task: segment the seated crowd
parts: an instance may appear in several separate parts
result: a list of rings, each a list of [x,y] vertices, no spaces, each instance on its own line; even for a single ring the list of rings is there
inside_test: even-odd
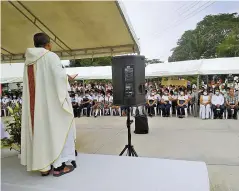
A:
[[[231,88],[227,88],[223,85],[219,87],[211,88],[201,88],[197,93],[196,87],[170,86],[153,86],[155,85],[148,86],[146,85],[147,90],[145,95],[146,103],[138,107],[141,113],[148,114],[150,117],[160,115],[163,117],[168,117],[174,114],[180,118],[182,118],[188,115],[188,113],[192,114],[192,110],[194,110],[196,105],[200,107],[199,113],[201,118],[204,119],[214,118],[215,119],[219,118],[221,119],[225,116],[230,119],[231,118],[237,119],[238,111],[238,90]],[[84,114],[89,118],[92,114],[95,118],[99,115],[117,115],[122,116],[126,115],[126,106],[117,106],[113,105],[113,88],[111,84],[108,84],[88,84],[83,86],[82,84],[72,85],[70,93],[74,114],[75,117],[80,117]],[[22,104],[22,100],[21,95],[4,95],[1,99],[1,115],[8,115],[6,108],[9,106],[14,107],[16,103]],[[136,108],[132,107],[132,114],[135,114]],[[195,98],[199,98],[197,103]]]
[[[215,119],[219,118],[222,119],[226,108],[227,112],[227,118],[232,118],[237,119],[238,111],[238,91],[236,91],[232,88],[230,88],[225,91],[222,89],[213,89],[215,90],[210,89],[208,90],[202,88],[197,94],[195,88],[192,89],[192,91],[183,87],[173,87],[169,88],[163,88],[158,91],[154,89],[146,95],[146,106],[149,116],[153,116],[161,113],[163,117],[168,117],[173,114],[176,114],[179,118],[183,118],[186,112],[191,111],[195,108],[195,104],[198,104],[200,107],[200,117],[203,119],[209,119],[211,116]],[[196,97],[199,97],[199,103],[196,102]]]

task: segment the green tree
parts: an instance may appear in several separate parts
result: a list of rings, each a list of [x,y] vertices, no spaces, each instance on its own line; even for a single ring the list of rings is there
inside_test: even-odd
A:
[[[238,36],[239,21],[239,17],[237,13],[231,13],[233,14],[228,14],[210,15],[206,16],[203,20],[199,22],[194,30],[185,31],[177,43],[177,47],[172,49],[173,53],[169,58],[169,62],[175,61],[190,60],[206,58],[210,58],[230,56],[234,54],[235,57],[235,49],[238,43],[236,40]],[[227,50],[229,46],[230,51]]]
[[[239,29],[236,29],[230,33],[221,44],[218,45],[216,50],[218,57],[234,57],[239,56]]]
[[[70,60],[70,63],[69,67],[81,67],[98,66],[108,66],[112,65],[112,58],[110,57],[101,57],[97,58],[88,58],[84,59]]]

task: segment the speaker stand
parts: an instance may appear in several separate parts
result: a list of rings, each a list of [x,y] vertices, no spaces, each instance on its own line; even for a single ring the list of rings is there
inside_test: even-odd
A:
[[[127,110],[127,121],[126,121],[128,132],[128,142],[127,146],[126,144],[124,148],[119,155],[120,156],[121,156],[126,152],[127,152],[126,155],[127,156],[138,157],[138,156],[132,144],[131,143],[131,131],[130,127],[133,122],[133,120],[130,120],[130,108],[128,105]]]

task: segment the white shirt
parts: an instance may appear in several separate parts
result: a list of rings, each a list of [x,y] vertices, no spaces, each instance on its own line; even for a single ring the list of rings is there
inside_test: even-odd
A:
[[[202,95],[202,103],[204,103],[204,104],[208,102],[210,98],[210,96],[208,95],[204,96],[206,95]]]
[[[13,99],[12,102],[14,104],[18,103],[17,102],[17,99]]]
[[[188,96],[186,95],[181,96],[183,95],[179,95],[178,98],[179,104],[182,104],[186,102],[187,99],[188,101]],[[188,106],[188,104],[185,105]],[[182,103],[182,101],[183,101],[183,102]]]
[[[188,98],[186,94],[185,96],[180,95],[178,96],[178,100],[185,100],[185,102]]]
[[[157,93],[154,97],[156,101],[157,100],[160,101],[161,100],[161,96],[158,94]]]
[[[220,94],[218,95],[214,95],[212,96],[212,100],[211,101],[213,105],[223,105],[224,103],[224,97]]]
[[[81,97],[77,97],[77,100],[75,100],[79,103],[77,104],[81,104],[81,101],[84,99]]]
[[[169,96],[163,95],[162,98],[164,101],[169,101]]]
[[[88,98],[90,102],[91,100],[92,102],[92,97],[89,95],[85,96],[84,95],[83,99],[86,98]]]
[[[167,95],[168,96],[164,95],[162,96],[162,100],[167,101],[169,101],[170,105],[171,104],[171,100],[170,102],[169,98],[171,96]]]
[[[155,96],[152,96],[150,95],[146,98],[149,100],[155,100]]]
[[[3,98],[2,101],[3,104],[6,104],[10,101],[9,98]]]
[[[104,101],[104,97],[102,96],[97,96],[96,98],[97,102],[103,102]]]
[[[105,99],[105,101],[109,103],[113,103],[113,96],[108,96],[110,97],[106,96]]]
[[[22,98],[18,98],[18,101],[21,105],[22,103]]]
[[[178,99],[178,95],[173,95],[172,98],[173,100],[177,100]]]

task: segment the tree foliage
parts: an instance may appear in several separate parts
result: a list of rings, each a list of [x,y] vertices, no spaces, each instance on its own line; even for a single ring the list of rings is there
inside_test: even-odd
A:
[[[69,67],[81,67],[98,66],[111,66],[112,64],[112,57],[100,57],[98,58],[88,58],[84,59],[70,60],[70,64]]]
[[[100,57],[98,58],[92,58],[94,59],[90,58],[84,59],[70,60],[70,64],[69,67],[82,67],[99,66],[111,66],[112,64],[112,57]],[[149,64],[161,63],[163,62],[158,59],[147,59],[146,57],[145,61],[146,65]]]
[[[9,112],[13,118],[12,120],[8,121],[6,121],[6,130],[10,136],[5,138],[1,139],[1,142],[2,146],[9,147],[11,151],[13,149],[20,152],[21,144],[21,120],[22,110],[21,106],[17,103],[15,107],[13,108],[9,107],[7,108]]]
[[[239,16],[236,12],[231,14],[227,14],[211,15],[206,16],[203,20],[199,22],[194,30],[189,30],[184,32],[184,33],[178,41],[176,47],[172,49],[173,53],[169,58],[169,62],[175,61],[190,60],[208,58],[224,57],[239,56],[238,38],[239,40]]]

